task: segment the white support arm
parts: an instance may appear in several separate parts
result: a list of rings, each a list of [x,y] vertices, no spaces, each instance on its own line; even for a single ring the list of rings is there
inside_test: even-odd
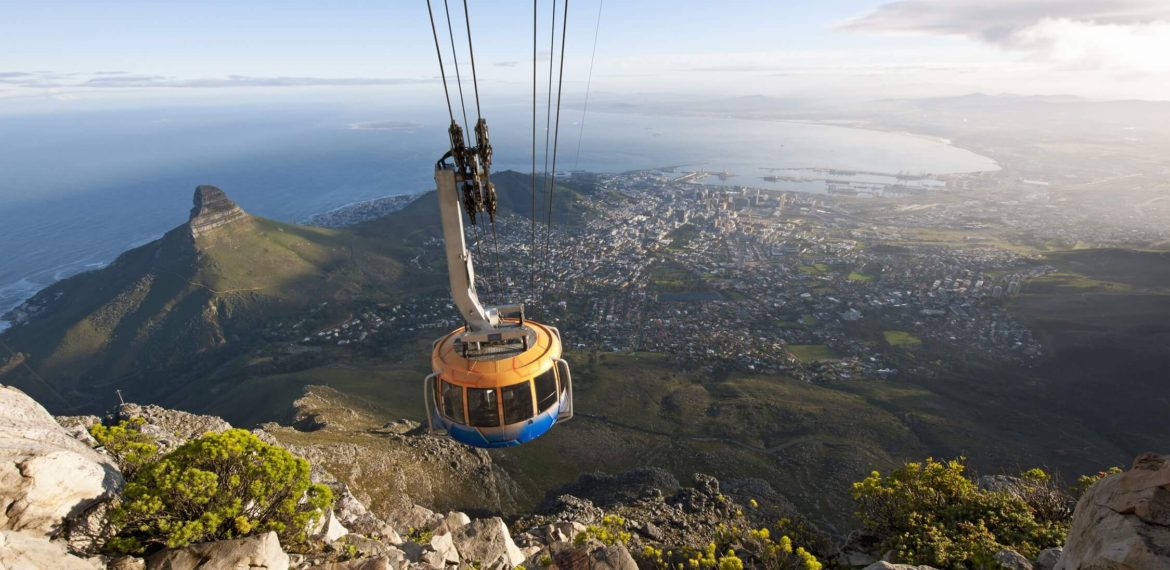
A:
[[[499,320],[496,310],[492,308],[485,308],[479,301],[475,286],[475,275],[472,259],[466,247],[463,219],[463,208],[458,192],[454,169],[438,167],[435,172],[441,220],[452,298],[460,313],[468,324],[470,331],[484,333],[496,329]]]

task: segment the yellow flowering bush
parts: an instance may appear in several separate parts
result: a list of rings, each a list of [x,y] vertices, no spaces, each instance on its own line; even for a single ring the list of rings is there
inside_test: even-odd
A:
[[[111,513],[111,522],[121,531],[105,545],[110,553],[139,553],[154,547],[181,547],[192,543],[241,537],[275,530],[284,546],[295,546],[305,543],[307,529],[332,502],[332,494],[326,486],[311,483],[309,463],[280,447],[267,444],[246,430],[233,429],[220,433],[208,433],[181,446],[157,461],[143,466],[125,487],[122,503]]]
[[[867,530],[882,540],[882,550],[892,550],[899,561],[953,568],[976,567],[989,563],[997,551],[1008,547],[1031,559],[1042,549],[1061,545],[1068,529],[1068,517],[1061,518],[1056,510],[1045,507],[1050,487],[1048,474],[1038,470],[1026,471],[1014,485],[1019,492],[981,490],[965,473],[963,460],[937,461],[928,458],[925,462],[908,463],[884,477],[877,472],[854,484],[852,494],[858,506],[857,515]]]

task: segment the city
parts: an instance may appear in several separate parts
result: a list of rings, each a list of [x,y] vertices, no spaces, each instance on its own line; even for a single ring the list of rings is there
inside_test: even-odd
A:
[[[654,170],[622,174],[576,174],[564,184],[591,190],[580,193],[587,215],[573,224],[554,224],[549,237],[551,253],[543,253],[544,231],[538,232],[534,258],[528,221],[513,214],[498,222],[499,268],[491,242],[469,229],[469,245],[476,256],[481,296],[490,303],[523,301],[533,313],[560,326],[571,349],[587,352],[660,352],[698,366],[731,366],[761,373],[784,372],[813,382],[886,377],[900,373],[897,354],[932,343],[954,353],[1026,364],[1041,356],[1041,348],[1031,331],[1004,308],[1028,280],[1054,271],[1034,257],[991,245],[975,234],[951,244],[923,242],[908,235],[915,228],[875,224],[865,217],[873,199],[843,198],[818,194],[702,185],[689,176]],[[406,333],[434,327],[435,333],[456,326],[444,290],[393,306],[376,306],[315,330],[296,329],[301,346],[381,345]],[[418,245],[438,252],[437,237]],[[360,221],[362,212],[342,214]]]

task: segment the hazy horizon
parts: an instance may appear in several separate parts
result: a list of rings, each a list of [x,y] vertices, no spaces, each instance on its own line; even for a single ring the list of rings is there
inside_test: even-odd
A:
[[[1116,0],[1108,2],[895,0],[891,1],[841,0],[797,7],[765,2],[608,3],[594,0],[570,5],[563,91],[568,102],[583,98],[587,83],[596,95],[637,100],[681,93],[703,99],[752,95],[840,101],[972,94],[1073,95],[1094,99],[1170,100],[1170,5],[1148,0]],[[324,100],[356,105],[386,101],[439,104],[442,95],[425,3],[334,2],[326,10],[311,2],[157,3],[133,1],[110,6],[79,2],[7,3],[0,35],[0,115],[148,105],[254,103]],[[533,57],[531,4],[470,3],[482,100],[487,115],[495,106],[530,102]],[[550,4],[542,2],[539,11],[537,73],[540,94],[547,88]],[[461,8],[451,10],[457,49],[466,48]],[[466,82],[471,72],[465,57],[458,64]],[[437,3],[439,28],[446,23]],[[596,31],[596,59],[591,58]]]

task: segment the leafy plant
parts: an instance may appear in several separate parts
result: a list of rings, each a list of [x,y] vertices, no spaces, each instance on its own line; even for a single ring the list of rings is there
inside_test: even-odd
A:
[[[180,547],[197,542],[235,538],[275,530],[285,547],[301,545],[306,541],[308,528],[332,502],[332,494],[326,486],[311,483],[309,463],[280,447],[267,444],[246,430],[234,429],[219,433],[209,433],[185,444],[155,462],[143,466],[125,488],[122,502],[110,517],[120,532],[106,544],[111,553],[138,553],[157,547]]]
[[[1084,475],[1078,478],[1077,482],[1070,489],[1074,498],[1078,499],[1094,484],[1098,481],[1108,476],[1120,473],[1123,471],[1120,467],[1114,466],[1106,470],[1090,475]]]
[[[594,539],[608,545],[618,544],[627,545],[631,538],[631,534],[625,530],[626,522],[624,518],[616,515],[604,515],[600,525],[590,525],[577,535],[574,542],[578,545],[583,544],[590,539]]]
[[[660,547],[644,546],[641,552],[640,566],[664,569],[717,570],[741,570],[746,567],[782,570],[822,570],[823,566],[813,554],[802,547],[794,547],[791,539],[785,535],[774,541],[770,528],[751,528],[741,518],[731,525],[722,524],[716,529],[715,539],[702,548],[686,547],[676,550],[664,550]]]
[[[145,422],[143,418],[137,417],[122,421],[112,426],[105,426],[99,423],[90,427],[89,432],[95,439],[114,459],[126,479],[130,479],[144,466],[154,461],[159,456],[159,447],[155,439],[141,430]]]
[[[956,568],[989,566],[993,555],[1001,549],[1010,548],[1029,558],[1045,548],[1061,545],[1068,528],[1068,512],[1048,508],[1051,477],[1039,470],[1025,472],[1019,479],[1020,494],[1010,491],[982,491],[965,473],[964,460],[938,461],[929,458],[924,462],[910,462],[884,477],[875,471],[867,478],[854,484],[852,494],[858,506],[857,515],[867,530],[881,540],[883,549],[892,550],[898,560],[919,564]]]

